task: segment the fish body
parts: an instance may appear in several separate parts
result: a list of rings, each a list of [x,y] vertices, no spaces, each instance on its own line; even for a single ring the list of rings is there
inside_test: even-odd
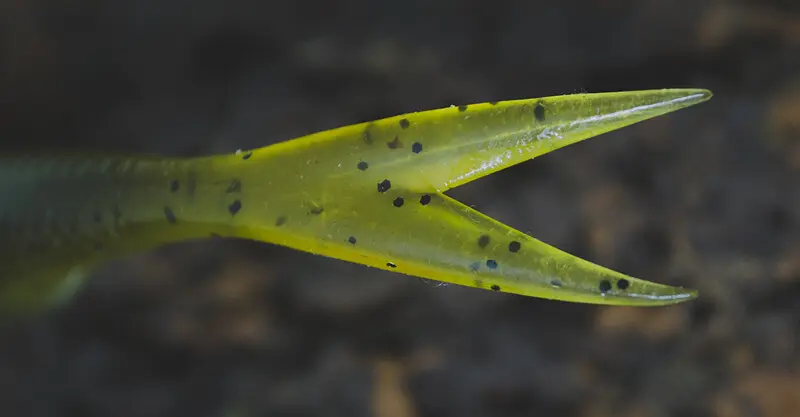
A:
[[[694,298],[696,291],[640,280],[577,258],[486,216],[445,195],[448,190],[500,170],[597,135],[705,101],[712,93],[697,89],[670,89],[611,93],[580,94],[459,106],[408,114],[337,128],[260,148],[230,154],[184,158],[152,156],[84,155],[0,156],[0,310],[17,311],[51,303],[68,288],[103,262],[167,243],[216,236],[251,239],[422,278],[497,291],[564,301],[598,304],[648,306],[674,304]]]

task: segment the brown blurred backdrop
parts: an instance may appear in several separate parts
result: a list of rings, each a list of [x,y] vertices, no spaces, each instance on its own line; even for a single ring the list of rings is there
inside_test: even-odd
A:
[[[570,147],[455,190],[452,195],[484,212],[563,249],[618,270],[655,281],[699,288],[701,299],[675,307],[642,310],[566,304],[431,283],[270,246],[238,241],[176,245],[107,265],[67,309],[10,325],[0,333],[0,416],[238,417],[265,416],[421,417],[524,416],[646,417],[743,416],[789,417],[800,415],[800,9],[798,1],[602,0],[568,1],[510,0],[305,1],[3,0],[0,4],[0,144],[4,150],[62,148],[193,155],[262,146],[323,129],[406,112],[457,104],[568,93],[674,87],[704,87],[716,94],[708,103]]]

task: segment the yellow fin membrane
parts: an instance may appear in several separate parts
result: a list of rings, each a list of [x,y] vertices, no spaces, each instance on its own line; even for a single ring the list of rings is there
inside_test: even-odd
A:
[[[443,194],[449,189],[582,140],[708,100],[712,93],[696,88],[570,95],[461,106],[409,114],[333,129],[258,149],[233,154],[182,159],[151,156],[45,156],[0,158],[0,235],[0,309],[26,309],[39,299],[52,300],[70,270],[89,270],[97,263],[169,242],[219,235],[253,239],[413,276],[484,289],[571,302],[649,306],[672,304],[696,298],[696,291],[639,280],[596,265],[566,253],[484,215]]]
[[[663,90],[573,95],[461,106],[404,115],[327,131],[246,153],[252,179],[264,166],[279,165],[284,172],[277,187],[267,194],[287,207],[272,207],[274,224],[264,224],[264,211],[258,208],[239,217],[240,235],[382,269],[455,284],[536,297],[583,303],[652,306],[677,303],[697,297],[695,291],[636,279],[577,258],[485,216],[443,194],[444,191],[575,142],[705,101],[711,97],[710,91],[695,89],[669,89]],[[231,157],[225,164],[243,166],[240,158]]]

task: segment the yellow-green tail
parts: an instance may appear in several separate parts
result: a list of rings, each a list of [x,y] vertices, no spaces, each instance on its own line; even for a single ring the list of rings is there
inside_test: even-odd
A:
[[[681,302],[696,297],[695,291],[640,280],[593,264],[559,250],[484,215],[443,194],[447,190],[587,138],[702,102],[712,97],[709,91],[696,89],[669,89],[644,91],[572,95],[461,106],[409,114],[329,130],[263,148],[226,155],[178,160],[163,158],[71,157],[0,161],[0,170],[15,174],[17,181],[4,180],[4,194],[16,196],[18,202],[0,208],[0,220],[25,232],[33,246],[14,246],[11,235],[4,232],[5,260],[14,265],[14,273],[2,278],[3,294],[47,294],[47,286],[61,281],[65,272],[86,264],[87,270],[102,261],[167,242],[216,234],[253,239],[413,276],[484,289],[557,300],[601,304],[654,306]],[[21,281],[47,269],[48,279]],[[40,228],[42,222],[62,225]]]

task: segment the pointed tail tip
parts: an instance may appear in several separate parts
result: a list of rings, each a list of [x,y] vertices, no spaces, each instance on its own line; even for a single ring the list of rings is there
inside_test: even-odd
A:
[[[713,92],[707,89],[697,88],[692,88],[690,89],[686,89],[688,96],[692,98],[694,102],[698,103],[706,101],[713,97]]]
[[[603,117],[591,119],[592,123],[603,122],[606,126],[605,130],[615,130],[630,124],[677,111],[705,102],[712,98],[713,94],[710,90],[697,88],[665,88],[667,89],[636,91],[621,93],[614,99],[609,101],[614,104],[607,107],[607,114]],[[609,119],[614,123],[608,123]]]
[[[694,300],[699,297],[699,291],[692,288],[662,284],[632,278],[630,282],[630,287],[618,291],[615,289],[609,291],[604,294],[604,300],[600,302],[604,304],[637,307],[656,307],[680,304]]]
[[[703,97],[703,101],[705,101],[711,99],[713,96],[713,92],[707,89],[698,89],[699,95],[700,93]]]
[[[699,296],[699,291],[695,289],[689,288],[680,287],[676,287],[676,292],[673,296],[676,303],[681,303],[697,299]]]
[[[676,104],[676,107],[683,108],[695,105],[709,100],[713,97],[713,93],[709,89],[693,88],[684,88],[680,89],[666,89],[665,92],[670,93],[669,95],[673,97],[670,101]]]
[[[641,301],[643,306],[664,306],[684,303],[690,301],[697,299],[699,296],[699,291],[691,288],[677,287],[670,287],[671,291],[667,294],[651,295],[645,295]]]

